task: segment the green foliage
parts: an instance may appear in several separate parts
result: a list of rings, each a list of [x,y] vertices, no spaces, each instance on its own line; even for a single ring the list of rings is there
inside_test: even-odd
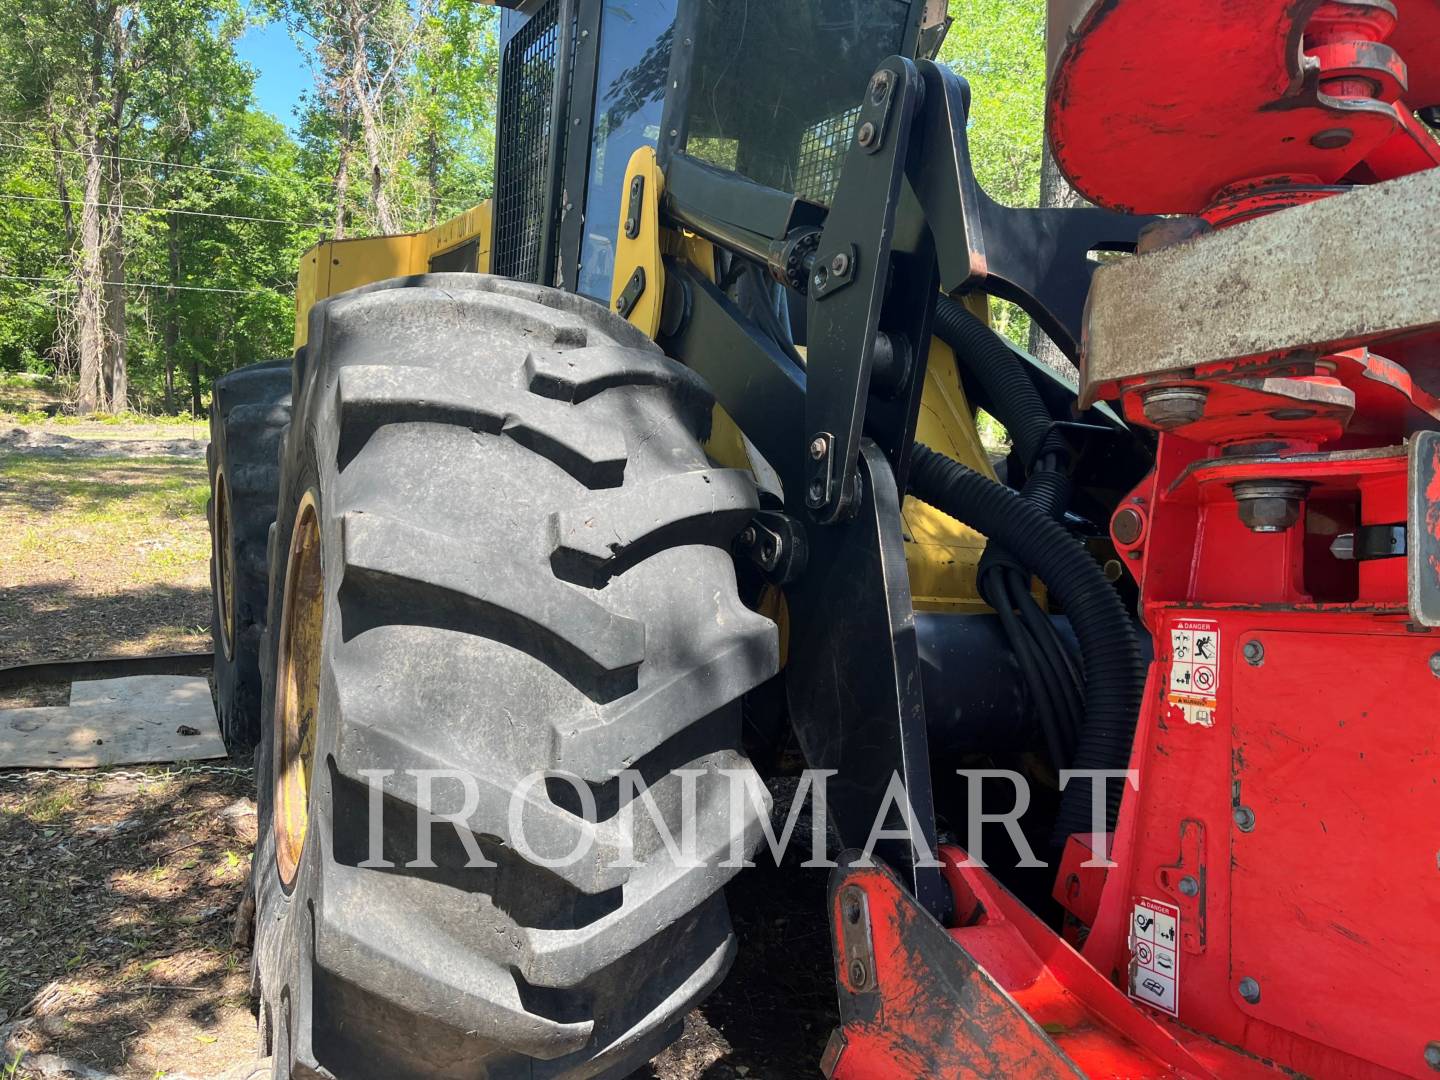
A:
[[[950,0],[949,9],[954,21],[938,58],[969,81],[972,93],[968,132],[972,164],[983,187],[996,200],[1010,206],[1039,206],[1042,149],[1044,141],[1044,110],[1047,4],[1042,0]],[[991,325],[1021,346],[1029,345],[1030,318],[1013,304],[991,300]]]
[[[1013,206],[1038,206],[1041,159],[1044,131],[1045,43],[1046,3],[1042,0],[950,0],[950,12],[954,21],[938,58],[968,80],[973,91],[968,132],[973,166],[985,190],[999,201]]]
[[[255,70],[237,58],[234,43],[255,16],[233,0],[0,0],[0,371],[66,375],[76,346],[69,316],[76,294],[76,223],[82,207],[87,138],[106,149],[105,201],[119,203],[121,267],[106,267],[105,276],[123,275],[124,329],[130,407],[145,413],[202,411],[215,378],[232,368],[290,353],[294,322],[294,284],[300,253],[328,234],[335,215],[335,179],[341,124],[333,103],[316,92],[297,104],[298,132],[254,106]],[[400,149],[393,187],[402,228],[424,228],[488,197],[491,184],[497,55],[495,10],[466,0],[436,0],[413,8],[407,0],[388,0],[394,20],[418,25],[418,48],[389,84],[387,110]],[[273,0],[266,13],[299,29],[320,0]],[[10,415],[41,413],[35,401],[0,391],[0,406]],[[364,214],[348,213],[349,236],[369,232]],[[352,212],[367,193],[363,178],[352,185]],[[97,49],[104,59],[98,72],[89,61]],[[356,158],[351,174],[364,178],[364,165]]]

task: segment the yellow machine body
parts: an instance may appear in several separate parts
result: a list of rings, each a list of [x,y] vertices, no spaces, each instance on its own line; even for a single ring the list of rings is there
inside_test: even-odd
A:
[[[396,235],[321,241],[304,252],[300,259],[296,293],[295,349],[306,345],[309,311],[316,302],[356,287],[391,278],[448,269],[462,269],[485,273],[490,270],[492,203],[488,200],[428,230]]]

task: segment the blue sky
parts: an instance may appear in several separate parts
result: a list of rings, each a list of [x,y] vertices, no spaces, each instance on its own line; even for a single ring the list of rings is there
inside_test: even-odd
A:
[[[307,57],[302,55],[282,22],[251,27],[237,42],[236,51],[239,57],[257,70],[255,93],[260,108],[272,114],[293,131],[296,121],[293,111],[302,91],[313,89],[314,84]]]

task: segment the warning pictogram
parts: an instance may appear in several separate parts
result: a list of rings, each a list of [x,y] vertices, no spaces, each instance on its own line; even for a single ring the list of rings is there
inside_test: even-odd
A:
[[[1178,1017],[1178,990],[1179,986],[1178,953],[1175,948],[1178,932],[1179,910],[1176,906],[1146,898],[1137,898],[1132,909],[1129,943],[1131,952],[1129,991],[1132,998]]]
[[[1204,726],[1213,726],[1220,678],[1219,673],[1220,632],[1218,623],[1210,620],[1177,620],[1169,630],[1170,646],[1170,672],[1168,702],[1178,707],[1187,722]]]

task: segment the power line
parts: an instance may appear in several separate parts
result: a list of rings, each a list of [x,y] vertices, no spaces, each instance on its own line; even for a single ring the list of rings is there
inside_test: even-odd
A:
[[[206,287],[122,281],[102,280],[99,284],[121,286],[144,289],[191,291],[234,294],[276,293],[283,296],[282,290],[277,288],[255,287],[247,289],[240,289],[217,287]],[[0,275],[0,280],[47,283],[60,287],[63,283],[55,282],[54,279],[36,276]]]
[[[259,171],[224,169],[218,167],[123,155],[115,155],[105,154],[107,158],[119,161],[157,165],[180,169],[196,170],[214,174],[253,177],[263,179],[278,180],[283,178],[275,174]],[[39,154],[57,153],[82,157],[86,156],[83,151],[43,146],[35,146],[22,143],[0,142],[0,148],[17,149]],[[318,181],[319,177],[309,178],[310,183]]]
[[[213,174],[249,177],[278,182],[285,178],[273,173],[224,169],[217,167],[122,155],[104,155],[119,161],[157,165],[180,169],[195,170]],[[0,142],[0,148],[18,149],[37,154],[57,152],[64,154],[83,157],[82,151],[31,145],[9,142]],[[469,209],[474,204],[437,201],[437,206],[450,210],[458,209],[462,210]],[[428,209],[428,196],[421,194],[416,202],[402,203],[413,208]],[[304,179],[306,183],[316,184],[329,183],[324,177],[316,176]],[[17,122],[0,121],[1,124]]]
[[[203,211],[186,210],[178,208],[123,204],[118,209],[134,212],[174,213],[173,214],[265,223],[285,224],[297,227],[325,228],[325,223],[292,221],[283,219]],[[94,207],[106,206],[110,204],[75,200],[67,200],[56,197],[0,194],[0,199],[23,201],[55,203],[71,203],[75,205]]]

